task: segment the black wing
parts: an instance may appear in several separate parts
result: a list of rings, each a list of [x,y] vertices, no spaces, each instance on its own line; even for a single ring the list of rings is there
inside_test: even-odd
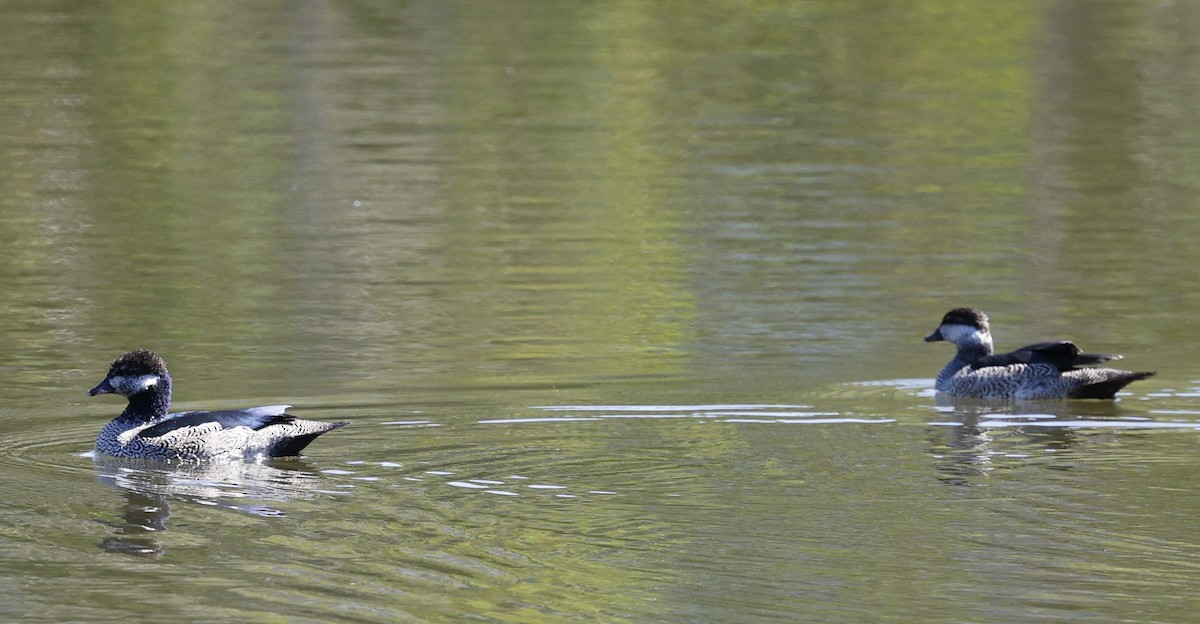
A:
[[[1081,366],[1094,365],[1122,358],[1120,354],[1092,354],[1084,353],[1071,341],[1034,343],[1008,353],[991,355],[979,359],[972,363],[972,369],[1017,364],[1025,364],[1044,363],[1053,365],[1061,371],[1073,370]]]
[[[178,413],[160,423],[139,432],[137,437],[148,438],[157,437],[182,428],[217,422],[225,429],[243,426],[256,430],[272,425],[292,422],[296,419],[291,415],[280,411],[252,408],[244,410],[212,411],[195,411]]]

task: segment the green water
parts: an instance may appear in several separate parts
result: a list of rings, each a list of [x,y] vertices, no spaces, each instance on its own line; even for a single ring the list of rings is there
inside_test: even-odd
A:
[[[1200,163],[1200,13],[1186,3],[1106,3],[634,2],[11,2],[0,13],[0,378],[0,620],[30,622],[1188,622],[1194,620],[1200,501],[1190,485],[1200,470],[1200,365],[1195,363]],[[87,456],[99,427],[122,408],[118,398],[84,396],[122,351],[151,347],[168,360],[180,410],[291,403],[297,416],[353,423],[314,442],[301,462],[185,468],[111,464]],[[931,380],[951,351],[921,341],[949,307],[984,307],[1000,348],[1070,337],[1092,352],[1124,352],[1129,369],[1160,371],[1116,401],[984,406],[935,400]]]

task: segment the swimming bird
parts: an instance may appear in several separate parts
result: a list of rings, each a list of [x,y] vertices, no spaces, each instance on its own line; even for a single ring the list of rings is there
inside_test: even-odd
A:
[[[987,315],[975,308],[956,308],[946,313],[937,329],[924,338],[926,342],[949,341],[957,347],[956,355],[939,373],[935,385],[938,391],[957,397],[991,398],[1025,400],[1066,399],[1113,399],[1116,393],[1130,383],[1153,376],[1156,372],[1133,372],[1108,368],[1083,368],[1122,358],[1119,354],[1085,354],[1071,341],[1035,343],[1005,354],[993,354],[993,344]]]
[[[345,426],[347,422],[324,422],[298,419],[286,412],[288,405],[265,406],[223,411],[191,411],[169,414],[172,381],[162,358],[149,350],[133,350],[113,360],[105,379],[89,391],[88,395],[117,394],[128,398],[128,404],[122,413],[102,428],[96,440],[95,451],[117,458],[194,461],[229,459],[259,460],[264,458],[294,456],[321,434]]]

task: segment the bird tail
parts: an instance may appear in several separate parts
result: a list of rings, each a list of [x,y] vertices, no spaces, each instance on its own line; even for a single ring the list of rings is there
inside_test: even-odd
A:
[[[336,422],[332,423],[315,421],[304,421],[308,425],[321,425],[316,430],[311,429],[304,434],[291,436],[281,439],[272,446],[267,454],[271,457],[291,457],[300,455],[301,451],[319,436],[326,432],[346,426],[349,422]]]
[[[1072,399],[1113,399],[1118,391],[1132,382],[1148,378],[1157,375],[1155,371],[1136,372],[1118,371],[1110,371],[1115,374],[1098,381],[1087,383],[1073,390],[1068,397]]]

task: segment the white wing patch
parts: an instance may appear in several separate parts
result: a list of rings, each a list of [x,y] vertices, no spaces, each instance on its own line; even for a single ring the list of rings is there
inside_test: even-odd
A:
[[[242,410],[256,417],[267,416],[272,416],[284,414],[286,410],[292,406],[290,405],[272,405],[268,406],[262,406],[243,409],[245,410]]]

